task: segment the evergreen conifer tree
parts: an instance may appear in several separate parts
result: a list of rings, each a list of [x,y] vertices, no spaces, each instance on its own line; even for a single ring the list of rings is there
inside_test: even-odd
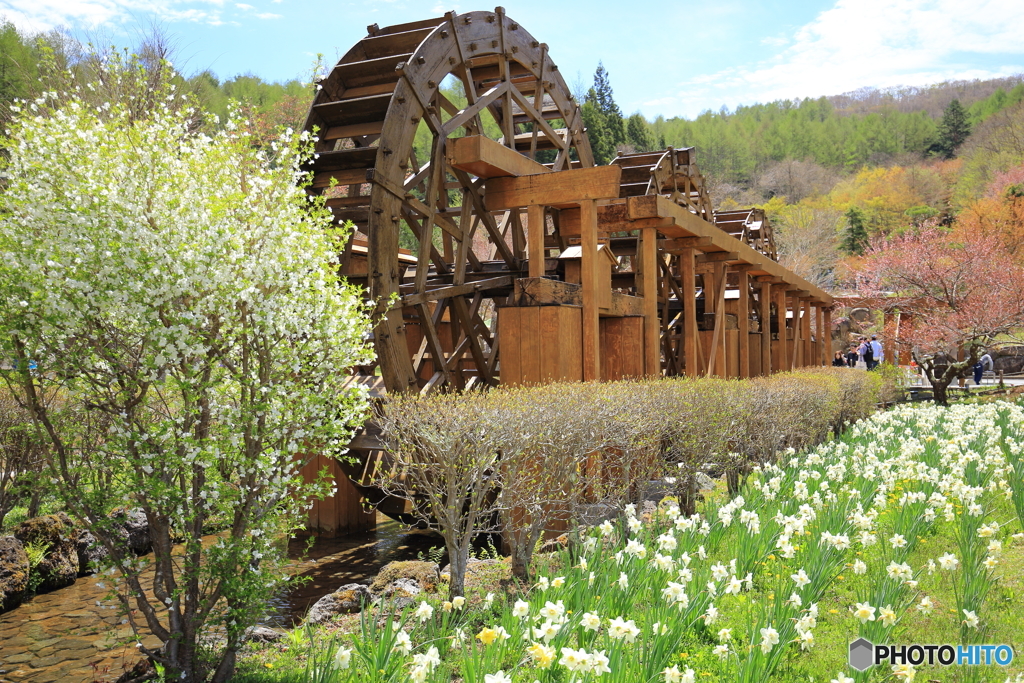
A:
[[[616,156],[618,147],[627,142],[625,126],[621,111],[615,102],[607,70],[599,63],[594,78],[594,85],[588,92],[582,110],[583,117],[597,164],[607,164]]]
[[[636,152],[644,152],[654,150],[654,140],[648,123],[640,113],[635,113],[628,118],[626,124],[626,139],[628,144],[632,145]]]
[[[843,236],[842,249],[846,252],[853,255],[863,255],[867,243],[868,237],[864,212],[858,208],[854,206],[847,211],[846,216],[848,224]]]
[[[944,111],[941,121],[938,127],[938,139],[933,146],[933,151],[947,159],[953,158],[957,150],[970,134],[970,126],[967,113],[957,98],[953,99]]]

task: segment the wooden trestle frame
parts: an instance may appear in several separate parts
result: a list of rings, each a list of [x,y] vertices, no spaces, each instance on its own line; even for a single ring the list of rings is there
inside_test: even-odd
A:
[[[337,220],[354,222],[358,230],[342,254],[342,274],[365,285],[381,319],[374,331],[378,367],[360,368],[353,380],[387,391],[428,391],[558,379],[594,380],[661,375],[744,377],[826,363],[831,296],[776,263],[769,223],[755,210],[714,214],[692,147],[621,156],[608,166],[595,166],[579,109],[547,49],[499,7],[494,12],[448,13],[443,17],[383,28],[373,25],[322,82],[305,124],[319,136],[311,192],[324,195]],[[463,85],[463,101],[452,101],[440,87],[453,79]],[[429,141],[429,158],[418,159],[413,148],[417,134]],[[410,253],[398,247],[403,230],[416,239]]]

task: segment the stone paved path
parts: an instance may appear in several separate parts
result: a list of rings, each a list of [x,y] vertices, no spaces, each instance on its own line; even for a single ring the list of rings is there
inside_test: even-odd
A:
[[[0,683],[110,683],[139,659],[131,629],[119,614],[119,605],[105,599],[111,586],[109,576],[86,576],[79,579],[70,587],[35,596],[21,606],[0,615]],[[293,540],[289,547],[290,555],[295,558],[294,572],[310,579],[305,585],[273,601],[271,623],[288,628],[319,598],[346,583],[369,581],[386,562],[397,559],[410,559],[443,541],[438,538],[414,531],[408,532],[395,521],[382,520],[375,531],[336,539],[322,539],[308,552],[305,538]],[[159,646],[159,640],[152,637],[143,641],[149,647]]]
[[[0,681],[44,683],[56,682],[79,683],[114,681],[126,665],[130,667],[137,658],[131,629],[120,621],[116,604],[104,600],[108,584],[97,576],[81,577],[75,584],[64,589],[33,597],[28,604],[0,615]],[[158,645],[159,641],[151,638],[146,645]]]

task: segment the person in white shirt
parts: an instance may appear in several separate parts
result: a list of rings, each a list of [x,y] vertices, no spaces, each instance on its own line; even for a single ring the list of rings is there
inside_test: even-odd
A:
[[[872,359],[868,364],[868,369],[872,370],[884,361],[883,348],[881,342],[877,340],[877,336],[873,334],[869,343],[872,350]]]

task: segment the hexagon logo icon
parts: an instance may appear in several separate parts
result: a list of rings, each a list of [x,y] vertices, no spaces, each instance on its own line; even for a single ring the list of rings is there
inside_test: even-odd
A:
[[[858,671],[864,671],[874,665],[874,647],[872,643],[864,638],[860,638],[855,641],[851,642],[849,646],[849,665],[854,669]]]

